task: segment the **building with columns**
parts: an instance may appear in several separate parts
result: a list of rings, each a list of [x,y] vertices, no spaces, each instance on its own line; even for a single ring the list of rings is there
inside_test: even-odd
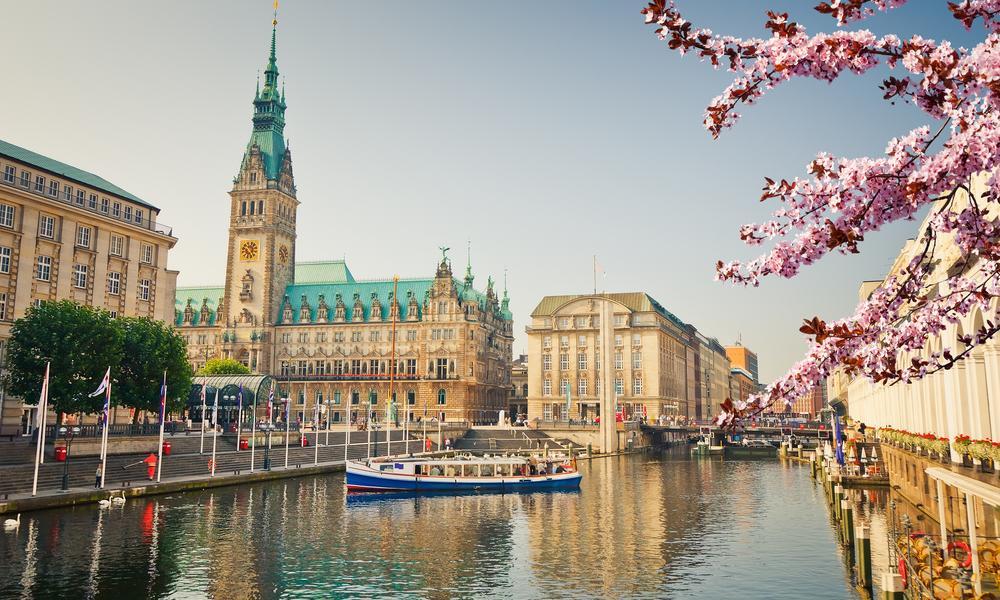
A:
[[[870,426],[889,426],[918,433],[932,433],[952,439],[961,434],[968,435],[975,439],[1000,439],[1000,340],[994,338],[972,350],[970,354],[950,369],[940,371],[909,384],[899,383],[889,386],[873,383],[865,377],[850,377],[840,368],[827,379],[830,404],[846,404],[849,416]],[[979,330],[987,320],[995,320],[998,307],[995,298],[988,315],[977,309],[970,315],[959,320],[940,335],[932,338],[921,354],[927,356],[946,347],[960,351],[962,347],[959,337]],[[961,255],[950,237],[939,234],[931,281],[945,279],[947,272],[958,264]],[[898,272],[921,251],[921,246],[911,239],[906,242],[889,271],[890,275]],[[883,281],[868,281],[861,283],[858,300],[865,300]],[[968,195],[959,191],[950,210],[958,212],[968,203]],[[976,176],[972,182],[972,189],[979,193],[985,190],[985,176]],[[898,361],[908,363],[916,354],[901,352]],[[918,231],[925,229],[935,212],[933,207]]]
[[[29,307],[45,301],[67,300],[108,310],[113,316],[140,316],[172,321],[177,272],[167,269],[168,251],[177,243],[170,228],[157,222],[159,209],[97,175],[0,140],[0,361],[14,320],[23,317]],[[4,393],[0,405],[0,435],[29,434],[34,423],[36,408]]]
[[[603,385],[601,373],[608,372],[619,409],[626,418],[643,417],[652,422],[660,417],[709,418],[728,394],[729,360],[718,341],[700,335],[695,328],[681,321],[647,293],[588,294],[544,297],[532,313],[528,334],[528,420],[555,421],[570,419],[593,420],[599,416]],[[612,304],[611,347],[601,348],[600,311],[605,300]],[[602,371],[602,361],[608,361],[609,371]]]
[[[507,405],[512,345],[512,320],[506,288],[500,298],[490,277],[484,291],[476,290],[471,265],[467,263],[464,278],[455,277],[445,247],[425,278],[357,280],[344,261],[299,262],[296,256],[296,225],[301,207],[294,180],[291,152],[284,137],[286,103],[284,88],[279,90],[274,27],[262,87],[258,86],[253,101],[252,131],[231,190],[225,285],[177,289],[174,322],[188,342],[189,359],[196,369],[215,356],[236,359],[255,372],[274,376],[282,396],[291,399],[293,413],[304,422],[311,421],[316,406],[330,423],[363,420],[369,410],[373,418],[493,421]],[[389,407],[390,386],[396,401]]]

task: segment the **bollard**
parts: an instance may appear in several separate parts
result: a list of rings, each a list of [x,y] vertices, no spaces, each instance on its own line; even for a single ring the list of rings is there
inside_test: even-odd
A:
[[[843,541],[849,550],[853,550],[854,540],[853,510],[849,500],[843,499],[841,502],[842,525]]]
[[[898,574],[887,571],[883,573],[882,583],[883,595],[883,600],[904,600],[905,594],[901,576]]]
[[[855,529],[855,534],[856,560],[859,585],[870,590],[873,583],[872,579],[870,529],[867,525],[858,525]]]
[[[838,483],[834,485],[834,489],[832,501],[835,513],[838,520],[842,520],[843,517],[841,511],[841,502],[843,499],[843,487]]]

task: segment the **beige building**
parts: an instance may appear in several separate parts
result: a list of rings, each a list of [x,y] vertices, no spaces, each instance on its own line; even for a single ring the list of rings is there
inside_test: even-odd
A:
[[[168,250],[177,243],[170,228],[157,223],[159,209],[98,176],[0,140],[0,357],[14,320],[24,316],[28,307],[46,301],[67,299],[108,310],[112,315],[142,316],[172,321],[177,272],[167,269]],[[36,409],[4,394],[0,406],[0,435],[30,434]]]
[[[545,296],[532,313],[528,334],[528,414],[530,420],[555,421],[570,419],[592,420],[600,415],[602,361],[609,361],[610,378],[619,408],[626,419],[643,417],[652,422],[662,415],[667,417],[708,418],[703,413],[718,397],[725,397],[728,381],[721,373],[730,371],[724,350],[716,341],[706,338],[700,343],[696,329],[680,320],[647,294],[638,292],[589,295]],[[600,318],[601,306],[606,299],[613,304],[612,347],[603,349],[600,344],[601,329]],[[703,395],[710,404],[704,409]]]
[[[513,422],[520,415],[527,416],[528,380],[528,359],[527,355],[521,354],[518,358],[513,361],[511,365],[510,384],[510,393],[508,403],[508,414]]]
[[[952,439],[963,434],[976,439],[1000,439],[1000,340],[994,338],[977,347],[963,360],[950,369],[937,372],[910,384],[899,383],[891,386],[873,383],[865,377],[848,377],[842,370],[834,371],[827,383],[830,404],[846,404],[849,416],[870,426],[889,426],[917,433],[931,433]],[[994,299],[988,315],[977,310],[952,325],[939,336],[932,338],[922,352],[900,352],[897,361],[901,364],[909,363],[912,358],[939,352],[946,346],[957,354],[963,346],[958,337],[979,331],[987,320],[992,319],[998,308]],[[944,281],[951,270],[960,264],[960,254],[951,237],[939,234],[934,264],[935,271],[928,277],[930,281]],[[922,245],[910,239],[904,246],[889,271],[890,275],[897,273],[922,251]],[[882,282],[862,282],[859,291],[859,300],[866,299]],[[960,191],[949,210],[958,212],[968,205],[968,197]],[[978,195],[986,189],[985,178],[980,176],[973,179],[972,188]],[[917,231],[924,231],[928,226],[928,219],[936,213],[933,209]],[[953,461],[961,458],[953,454]]]
[[[512,321],[506,289],[500,299],[490,278],[484,291],[476,291],[470,264],[463,279],[455,278],[445,248],[430,277],[398,279],[356,280],[344,261],[297,262],[296,257],[296,225],[301,207],[294,181],[291,153],[284,139],[285,95],[279,88],[274,30],[263,85],[254,96],[253,129],[231,191],[226,278],[225,285],[177,289],[175,323],[189,344],[189,359],[196,369],[213,357],[234,358],[255,372],[275,376],[282,395],[291,399],[293,416],[310,423],[318,407],[322,420],[334,423],[363,419],[368,410],[379,422],[394,414],[394,420],[431,418],[494,423],[507,404],[512,344]],[[391,383],[397,403],[387,411]]]

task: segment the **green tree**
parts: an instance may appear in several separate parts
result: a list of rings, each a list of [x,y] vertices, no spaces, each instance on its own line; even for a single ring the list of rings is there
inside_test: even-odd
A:
[[[38,404],[46,363],[50,361],[49,405],[58,413],[97,413],[103,406],[103,397],[90,398],[89,394],[97,388],[109,366],[115,381],[122,352],[122,332],[108,312],[66,301],[44,302],[38,307],[29,308],[25,317],[14,322],[8,347],[4,380],[8,393],[21,398],[28,404]]]
[[[209,359],[205,364],[204,368],[198,371],[197,375],[231,375],[250,374],[250,369],[237,360],[226,358]]]
[[[118,403],[136,409],[135,419],[143,410],[159,414],[160,406],[160,387],[166,370],[168,396],[166,410],[175,412],[183,408],[191,388],[192,370],[186,358],[186,344],[183,338],[165,323],[147,318],[129,317],[116,320],[123,334],[123,349],[118,377],[119,383],[113,398]]]

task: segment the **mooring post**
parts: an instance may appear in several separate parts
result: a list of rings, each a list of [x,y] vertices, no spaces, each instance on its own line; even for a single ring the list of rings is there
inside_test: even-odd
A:
[[[842,529],[843,535],[843,540],[845,544],[849,549],[853,550],[854,535],[853,510],[849,500],[845,498],[841,500]]]
[[[858,525],[855,529],[856,560],[859,584],[863,587],[870,590],[873,583],[872,579],[870,527],[866,525]]]
[[[841,502],[843,498],[843,488],[839,483],[835,483],[833,489],[833,497],[832,501],[833,503],[834,511],[838,520],[842,520],[843,518],[841,511]]]
[[[905,594],[901,576],[898,574],[887,571],[883,573],[882,583],[883,595],[883,600],[904,600]]]

